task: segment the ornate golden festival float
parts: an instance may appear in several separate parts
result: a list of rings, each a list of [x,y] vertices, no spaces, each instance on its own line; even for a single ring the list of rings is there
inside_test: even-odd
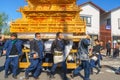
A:
[[[16,20],[11,22],[10,27],[10,32],[14,32],[18,33],[18,37],[22,39],[26,39],[33,38],[33,34],[37,32],[39,32],[43,35],[42,38],[45,39],[51,39],[55,38],[56,31],[57,32],[64,32],[62,33],[66,34],[67,38],[72,40],[75,42],[73,43],[78,43],[78,42],[81,37],[80,35],[86,32],[86,27],[85,23],[80,17],[80,13],[81,9],[76,5],[76,0],[27,0],[28,5],[24,6],[25,7],[20,7],[19,10],[16,10],[22,14],[22,18]],[[20,68],[24,68],[28,67],[29,63],[28,54],[29,50],[25,49],[23,49],[23,51],[26,55],[27,62],[20,62]],[[67,67],[70,69],[76,68],[77,65],[75,60],[75,62],[73,63],[67,63]],[[45,63],[47,62],[43,63],[43,66],[50,66],[53,64],[51,63]],[[76,49],[72,49],[70,53],[76,53],[77,51]]]

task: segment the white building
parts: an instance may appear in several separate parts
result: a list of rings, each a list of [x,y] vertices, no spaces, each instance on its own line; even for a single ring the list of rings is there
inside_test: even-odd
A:
[[[98,6],[93,3],[90,1],[85,3],[84,3],[78,6],[83,10],[80,12],[80,15],[83,20],[86,20],[86,27],[87,25],[86,29],[86,33],[90,34],[92,36],[92,40],[93,39],[99,38],[100,32],[100,15],[104,13],[105,11]]]
[[[120,40],[120,7],[113,9],[108,12],[107,12],[101,16],[101,24],[106,26],[103,26],[109,29],[110,28],[111,33],[110,31],[111,34],[111,39],[114,41],[115,40],[119,41],[117,40]],[[107,29],[106,28],[106,30],[107,30]]]
[[[113,38],[113,40],[120,40],[120,7],[119,7],[115,9],[114,9],[109,12],[111,16],[111,31]]]

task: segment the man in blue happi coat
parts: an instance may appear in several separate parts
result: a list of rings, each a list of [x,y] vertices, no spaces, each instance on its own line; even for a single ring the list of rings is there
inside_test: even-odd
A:
[[[42,40],[41,41],[41,37],[40,33],[36,33],[35,35],[35,39],[33,39],[30,43],[30,63],[31,63],[29,67],[26,69],[25,74],[25,78],[28,79],[29,79],[29,74],[31,71],[33,76],[35,79],[39,79],[38,78],[41,73],[42,69],[42,60],[44,55],[43,51],[44,53],[44,44]]]
[[[84,76],[83,80],[90,80],[90,65],[89,58],[88,53],[89,55],[88,51],[88,47],[90,44],[90,36],[88,35],[85,36],[86,38],[81,39],[79,43],[78,52],[78,57],[81,61],[81,63],[72,73],[72,78],[76,77],[74,76],[78,74],[79,74],[79,73],[83,68],[84,70]]]
[[[17,38],[17,34],[16,33],[12,33],[11,35],[11,39],[6,41],[6,42],[3,49],[3,54],[6,54],[5,68],[5,76],[3,77],[8,78],[8,73],[10,66],[12,66],[13,78],[17,79],[18,65],[19,60],[19,56],[23,55],[22,54],[22,41],[18,39]]]
[[[60,56],[58,55],[62,56],[62,54],[64,58],[65,56],[65,52],[64,54],[65,47],[68,43],[69,45],[69,41],[64,39],[64,37],[62,33],[60,32],[59,31],[56,35],[56,38],[53,42],[51,48],[51,53],[53,53],[54,57],[57,56]],[[54,77],[55,71],[58,64],[62,64],[63,73],[64,75],[63,76],[63,80],[67,80],[68,79],[66,75],[67,71],[66,59],[60,62],[56,63],[55,62],[55,58],[54,58],[54,62],[51,69],[50,79],[53,79]],[[60,53],[55,53],[55,51],[62,52]]]
[[[92,51],[94,56],[98,57],[97,58],[97,60],[96,61],[92,59],[91,58],[90,64],[91,62],[91,74],[93,74],[93,68],[96,68],[97,69],[97,73],[95,74],[99,74],[100,70],[99,68],[101,68],[100,61],[101,59],[102,61],[102,56],[100,52],[101,48],[100,44],[98,39],[95,39],[95,46],[93,47],[93,51]]]

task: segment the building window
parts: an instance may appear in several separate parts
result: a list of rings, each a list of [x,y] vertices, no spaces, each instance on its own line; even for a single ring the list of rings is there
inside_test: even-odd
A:
[[[106,20],[106,29],[110,30],[111,28],[111,19],[110,18]]]
[[[107,19],[107,25],[110,26],[111,26],[111,19]]]
[[[81,16],[82,20],[85,21],[86,21],[86,25],[89,27],[91,27],[91,17],[89,16]]]
[[[118,18],[118,29],[120,29],[120,18]]]

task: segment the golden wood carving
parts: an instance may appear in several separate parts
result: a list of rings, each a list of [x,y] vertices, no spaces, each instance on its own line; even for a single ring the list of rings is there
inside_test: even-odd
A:
[[[20,19],[18,19],[13,22],[11,22],[11,24],[10,31],[12,32],[23,33],[28,32],[26,33],[36,32],[40,32],[47,33],[45,32],[50,33],[57,32],[61,31],[59,32],[72,33],[84,33],[86,29],[85,28],[85,22],[84,22],[80,19],[80,15],[79,14],[80,10],[76,4],[76,0],[27,0],[28,4],[27,6],[21,7],[20,8],[18,11],[22,14],[22,18]]]

